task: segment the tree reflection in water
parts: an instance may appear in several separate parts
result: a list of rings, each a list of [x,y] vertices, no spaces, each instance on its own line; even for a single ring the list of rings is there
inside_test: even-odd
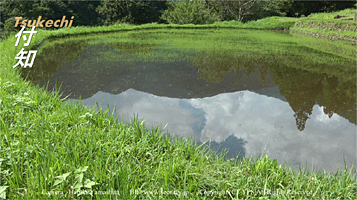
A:
[[[288,62],[295,65],[287,66],[285,60],[290,58],[276,56],[272,57],[267,55],[250,55],[245,52],[234,52],[230,51],[220,52],[213,51],[197,54],[194,61],[195,65],[199,70],[199,77],[209,82],[219,83],[225,76],[235,74],[236,77],[231,85],[239,85],[240,76],[242,71],[246,76],[250,76],[254,71],[259,71],[261,83],[264,84],[267,76],[270,75],[274,84],[279,87],[280,93],[285,97],[293,111],[295,112],[294,116],[298,130],[303,131],[315,104],[324,105],[324,112],[330,119],[335,112],[344,117],[356,125],[356,118],[355,114],[356,110],[356,83],[355,72],[348,73],[337,76],[331,75],[325,72],[320,72],[314,69],[327,69],[336,67],[336,63],[324,64],[316,64],[320,66],[311,65],[311,71],[301,69],[300,65],[306,63],[300,62]],[[338,66],[342,68],[347,66]]]

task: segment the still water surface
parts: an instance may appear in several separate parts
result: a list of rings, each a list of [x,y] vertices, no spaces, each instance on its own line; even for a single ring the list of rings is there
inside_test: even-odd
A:
[[[334,171],[344,166],[344,158],[349,167],[356,162],[356,70],[336,70],[336,68],[354,69],[355,61],[315,50],[299,44],[299,40],[286,34],[263,31],[240,31],[224,30],[225,36],[219,31],[203,31],[190,32],[176,31],[158,31],[118,33],[72,40],[64,40],[54,45],[44,46],[36,59],[34,69],[24,71],[24,76],[28,74],[29,79],[37,84],[44,85],[49,81],[49,90],[61,82],[64,96],[68,95],[72,101],[81,98],[84,104],[90,106],[98,105],[103,108],[116,108],[117,115],[125,121],[131,121],[135,115],[145,119],[145,123],[148,127],[162,125],[174,136],[190,137],[199,143],[209,141],[215,151],[227,149],[226,158],[236,157],[240,152],[241,156],[253,156],[265,153],[282,163],[285,161],[297,169],[299,165]],[[261,37],[268,37],[263,44],[251,37],[253,33]],[[320,58],[327,62],[315,59]]]

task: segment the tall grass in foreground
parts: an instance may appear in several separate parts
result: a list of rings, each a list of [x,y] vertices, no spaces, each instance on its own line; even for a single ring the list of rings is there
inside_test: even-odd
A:
[[[14,47],[14,37],[1,42],[0,95],[0,198],[13,199],[78,199],[82,198],[109,199],[165,198],[169,199],[196,198],[227,198],[231,199],[252,198],[293,198],[354,199],[356,195],[356,181],[353,169],[342,169],[334,174],[327,172],[312,173],[305,171],[294,172],[286,165],[278,165],[276,161],[263,156],[258,158],[245,158],[241,160],[224,160],[222,156],[216,156],[203,146],[195,146],[191,140],[164,138],[158,128],[148,129],[137,119],[129,124],[118,123],[116,118],[105,111],[85,108],[78,103],[70,104],[63,101],[57,91],[48,92],[21,79],[18,71],[13,69],[14,59],[21,47]],[[77,34],[79,29],[63,29],[55,32],[41,31],[33,38],[32,45],[37,45],[50,37]],[[106,28],[89,28],[81,33],[105,32]]]

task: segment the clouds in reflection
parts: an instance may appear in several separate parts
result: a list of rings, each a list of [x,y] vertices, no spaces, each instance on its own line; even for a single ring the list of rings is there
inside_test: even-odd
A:
[[[227,138],[234,136],[240,140],[240,144],[247,155],[256,155],[265,152],[282,163],[285,160],[296,168],[300,165],[306,165],[310,168],[313,163],[315,169],[323,168],[334,171],[337,167],[343,168],[343,157],[345,157],[348,165],[356,164],[356,126],[337,114],[329,118],[323,111],[323,107],[315,105],[303,132],[297,129],[293,112],[288,103],[279,99],[247,91],[220,94],[216,96],[196,99],[184,99],[161,97],[131,89],[120,94],[114,95],[100,91],[91,97],[82,101],[87,105],[93,106],[97,101],[100,107],[106,108],[108,103],[111,109],[116,108],[118,116],[123,117],[124,121],[128,121],[138,114],[139,118],[145,118],[147,126],[168,125],[167,129],[173,134],[177,136],[192,137],[197,141],[203,142],[209,140],[219,143],[227,143]],[[229,149],[236,149],[233,143],[228,145],[222,145]]]

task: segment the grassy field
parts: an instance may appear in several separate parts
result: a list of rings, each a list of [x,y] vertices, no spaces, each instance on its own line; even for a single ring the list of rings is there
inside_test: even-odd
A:
[[[204,146],[195,146],[191,140],[166,138],[155,128],[149,129],[140,121],[134,121],[129,124],[118,123],[116,117],[102,110],[97,111],[83,107],[79,103],[71,105],[60,98],[59,92],[50,92],[24,81],[21,77],[18,69],[13,69],[16,54],[20,51],[22,44],[15,48],[15,37],[10,37],[0,43],[1,54],[0,85],[0,199],[78,199],[82,198],[111,199],[165,198],[169,199],[196,198],[205,198],[209,199],[220,198],[238,199],[245,198],[267,198],[276,199],[280,198],[319,199],[356,199],[356,182],[354,169],[342,169],[335,173],[325,172],[311,173],[307,170],[294,171],[287,165],[278,165],[276,161],[264,156],[239,160],[224,160],[222,156],[216,156]],[[146,29],[171,28],[254,28],[264,29],[289,27],[290,19],[284,22],[275,17],[245,24],[227,22],[218,24],[197,26],[191,25],[162,25],[152,24],[139,26],[119,25],[104,27],[90,27],[68,28],[55,31],[39,31],[33,38],[28,50],[37,47],[50,39],[84,34]]]

